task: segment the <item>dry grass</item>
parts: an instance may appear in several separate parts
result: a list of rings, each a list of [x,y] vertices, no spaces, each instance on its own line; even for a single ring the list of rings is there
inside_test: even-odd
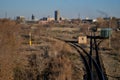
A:
[[[34,45],[30,48],[35,48],[37,47],[39,51],[26,51],[26,49],[30,49],[29,45],[27,44],[22,44],[22,42],[26,42],[29,40],[20,36],[23,34],[28,35],[30,30],[29,30],[29,26],[27,26],[28,29],[23,29],[23,27],[24,25],[17,24],[13,21],[9,20],[4,19],[6,20],[0,20],[0,80],[40,80],[44,78],[49,78],[49,80],[70,80],[81,79],[78,74],[76,77],[72,77],[75,76],[77,74],[82,72],[81,76],[83,76],[83,71],[75,71],[76,67],[76,63],[75,58],[79,64],[79,66],[77,63],[77,67],[78,66],[82,68],[80,64],[81,63],[77,57],[80,57],[75,53],[77,52],[73,51],[71,47],[65,43],[61,41],[55,39],[51,37],[49,32],[49,36],[47,32],[45,31],[48,29],[40,26],[36,26],[41,28],[40,29],[38,28],[34,33],[34,35],[36,35],[39,37],[33,37],[36,41],[38,38],[39,43],[39,47],[38,45]],[[46,76],[46,72],[50,73]],[[22,26],[22,30],[21,28]],[[25,32],[23,31],[25,30]],[[74,57],[73,55],[74,53]]]
[[[12,79],[13,74],[12,70],[14,66],[14,59],[15,55],[14,57],[16,47],[17,47],[16,43],[15,39],[16,41],[15,36],[15,35],[17,28],[16,27],[16,23],[13,21],[5,19],[1,20],[0,21],[0,64],[1,66],[0,67],[1,71],[0,76],[1,74],[0,79],[1,80],[12,80],[13,78]]]
[[[104,52],[101,54],[105,69],[106,69],[106,73],[108,78],[108,80],[119,80],[120,78],[120,44],[119,46],[120,42],[119,39],[120,41],[120,32],[114,32],[114,30],[111,38],[111,44],[112,50],[108,52]],[[107,43],[103,42],[106,43],[104,45]]]
[[[59,57],[51,58],[51,60],[48,65],[48,66],[43,73],[44,78],[48,80],[72,80],[72,76],[71,78],[72,74],[72,70],[71,61],[67,58],[63,56],[57,56]]]
[[[73,37],[75,37],[79,35],[79,30],[76,29],[80,27],[74,28],[74,26],[73,24],[72,26],[73,28],[69,27],[72,24],[69,24],[69,26],[62,24],[64,25],[57,24],[37,25],[34,27],[38,28],[32,31],[33,37],[32,36],[33,41],[39,42],[39,44],[34,44],[30,47],[28,44],[29,36],[24,38],[20,35],[28,35],[30,31],[30,27],[35,25],[28,25],[20,24],[16,24],[16,22],[9,20],[5,20],[0,20],[0,80],[42,80],[46,78],[48,80],[83,80],[84,70],[83,71],[84,66],[77,52],[69,45],[59,40],[52,38],[55,37],[59,37],[69,39],[73,39]],[[116,52],[119,48],[120,47],[116,44],[117,45],[112,45],[115,49],[116,47]],[[89,25],[82,25],[87,27],[83,28],[83,31],[85,31]],[[52,27],[56,27],[58,31],[51,30]],[[62,29],[64,27],[68,27],[66,29],[62,31]],[[117,34],[115,34],[115,36],[120,36]],[[116,39],[116,37],[111,38],[114,39]],[[114,41],[113,39],[113,43],[117,43]],[[27,44],[22,44],[23,42]],[[59,27],[63,27],[61,28],[57,28]]]

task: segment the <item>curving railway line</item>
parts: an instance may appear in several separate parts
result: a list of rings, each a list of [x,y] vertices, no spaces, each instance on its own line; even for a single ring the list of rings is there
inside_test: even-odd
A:
[[[84,65],[86,69],[86,74],[87,72],[86,77],[84,77],[84,80],[107,80],[107,78],[105,74],[105,71],[102,69],[104,69],[102,64],[101,66],[100,55],[99,57],[98,47],[101,41],[97,44],[97,41],[95,37],[95,33],[93,37],[91,34],[90,41],[90,51],[88,52],[77,43],[75,42],[77,41],[69,41],[58,38],[57,39],[61,40],[67,43],[76,49],[79,54],[81,57],[83,61]],[[93,55],[94,53],[94,57]]]

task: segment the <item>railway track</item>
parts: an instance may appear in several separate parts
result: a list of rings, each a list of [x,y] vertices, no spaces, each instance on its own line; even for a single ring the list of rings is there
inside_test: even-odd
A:
[[[84,80],[107,80],[106,76],[105,76],[101,65],[100,62],[98,50],[98,45],[96,40],[95,37],[91,37],[90,40],[90,52],[88,52],[77,43],[73,41],[67,41],[62,39],[56,38],[63,41],[67,43],[70,43],[68,44],[75,48],[81,57],[84,63],[85,69],[86,67],[86,74],[87,72],[86,76],[88,77],[84,78]],[[95,48],[95,54],[96,52],[95,57],[91,56],[93,55],[93,45]],[[93,76],[96,75],[98,76]],[[82,49],[82,53],[81,51]],[[86,57],[87,55],[87,59]]]
[[[81,57],[83,61],[86,71],[87,74],[84,74],[87,76],[83,78],[85,79],[83,80],[93,80],[92,72],[86,58],[82,53],[79,48],[80,47],[76,47],[78,46],[72,43],[69,43],[71,46],[75,48]]]

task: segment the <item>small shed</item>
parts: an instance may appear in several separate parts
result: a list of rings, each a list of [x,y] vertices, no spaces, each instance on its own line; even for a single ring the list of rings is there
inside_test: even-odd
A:
[[[78,43],[81,44],[86,44],[87,42],[87,36],[79,36],[78,39]]]

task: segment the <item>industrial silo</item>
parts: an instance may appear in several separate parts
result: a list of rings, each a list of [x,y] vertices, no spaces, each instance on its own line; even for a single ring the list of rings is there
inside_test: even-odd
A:
[[[110,37],[112,33],[112,29],[110,28],[104,28],[102,29],[101,30],[101,37],[105,38],[109,38]]]

